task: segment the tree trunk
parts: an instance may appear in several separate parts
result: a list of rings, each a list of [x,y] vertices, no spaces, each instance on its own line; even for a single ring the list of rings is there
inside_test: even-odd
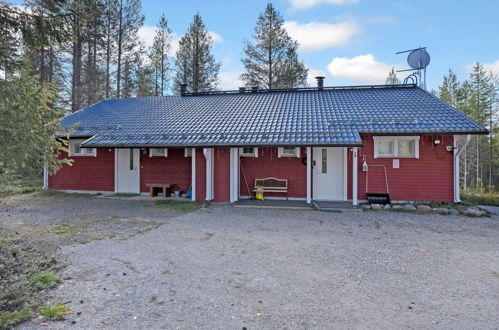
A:
[[[120,90],[121,80],[121,69],[122,47],[122,42],[123,32],[122,28],[123,14],[123,0],[120,0],[119,17],[118,38],[117,67],[117,98],[120,98],[121,94],[121,88]]]

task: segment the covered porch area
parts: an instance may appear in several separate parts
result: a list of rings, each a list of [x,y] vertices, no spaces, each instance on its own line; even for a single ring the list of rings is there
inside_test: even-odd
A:
[[[298,207],[315,205],[319,208],[345,209],[346,205],[357,206],[358,202],[357,190],[358,156],[358,148],[345,146],[312,146],[308,147],[268,147],[262,148],[250,147],[230,149],[230,201],[241,207],[251,207],[260,205],[270,207],[283,206]],[[257,192],[263,192],[264,201],[253,200]],[[260,183],[267,181],[273,182],[274,186],[266,187]]]

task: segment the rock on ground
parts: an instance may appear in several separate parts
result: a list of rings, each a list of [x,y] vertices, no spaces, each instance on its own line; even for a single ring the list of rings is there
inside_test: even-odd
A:
[[[426,205],[417,205],[416,207],[419,212],[428,213],[432,211],[430,206]]]

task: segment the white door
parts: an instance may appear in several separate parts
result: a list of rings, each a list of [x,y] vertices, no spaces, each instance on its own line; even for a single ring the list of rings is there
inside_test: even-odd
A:
[[[140,162],[140,149],[116,149],[116,155],[117,159],[116,164],[117,170],[116,168],[117,177],[116,192],[123,193],[140,193],[140,176],[139,172]]]
[[[314,174],[313,184],[314,188],[314,200],[337,201],[344,200],[344,159],[344,148],[324,147],[320,148],[314,148],[313,152],[314,166],[313,172]]]

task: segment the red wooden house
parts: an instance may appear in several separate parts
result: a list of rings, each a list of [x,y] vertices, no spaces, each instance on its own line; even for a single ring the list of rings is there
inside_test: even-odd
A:
[[[472,134],[487,134],[486,128],[416,85],[336,87],[320,87],[288,90],[248,90],[202,93],[184,93],[174,96],[106,100],[65,117],[61,126],[74,128],[69,141],[70,156],[74,161],[72,166],[64,166],[58,173],[46,178],[48,188],[72,191],[146,193],[151,183],[171,183],[182,193],[192,190],[192,199],[201,201],[232,202],[254,195],[255,179],[273,177],[287,181],[287,193],[271,192],[264,194],[268,198],[284,198],[305,200],[350,201],[355,205],[366,198],[366,193],[389,193],[392,201],[434,201],[459,202],[459,157]]]

